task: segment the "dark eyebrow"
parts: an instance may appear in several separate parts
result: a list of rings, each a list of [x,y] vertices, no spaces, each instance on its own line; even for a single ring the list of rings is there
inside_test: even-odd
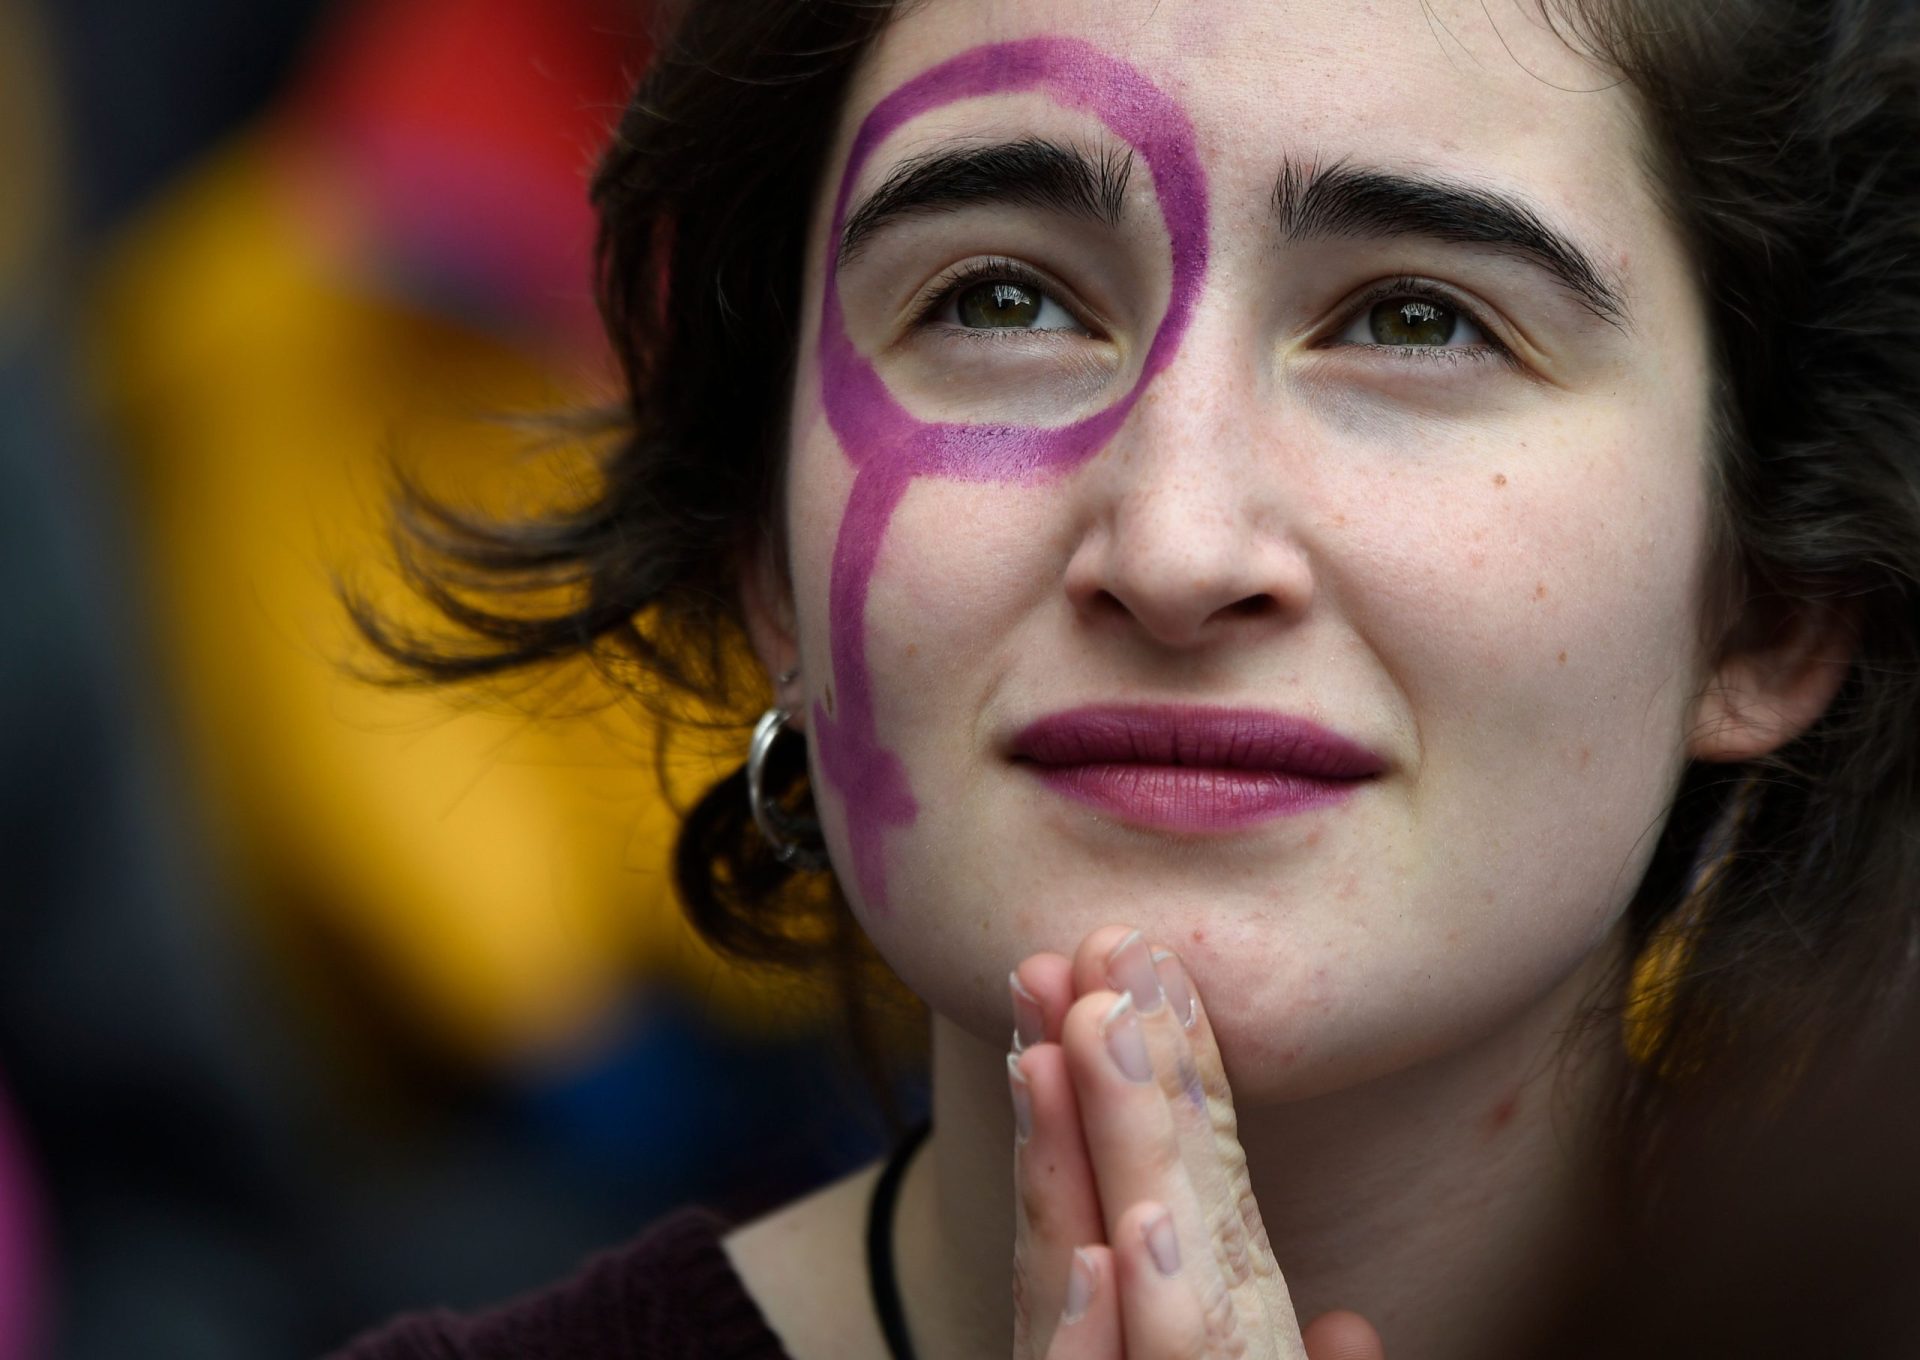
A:
[[[1007,142],[943,148],[903,161],[847,218],[839,249],[839,263],[845,265],[881,227],[905,216],[994,203],[1037,207],[1117,226],[1132,168],[1132,153],[1109,147],[1096,153],[1044,139],[1028,138]]]
[[[1628,316],[1622,292],[1577,245],[1545,224],[1538,212],[1523,201],[1492,190],[1431,178],[1337,164],[1329,167],[1304,169],[1290,163],[1283,168],[1274,192],[1274,206],[1288,239],[1420,236],[1443,242],[1485,245],[1540,265],[1599,318],[1624,328]]]

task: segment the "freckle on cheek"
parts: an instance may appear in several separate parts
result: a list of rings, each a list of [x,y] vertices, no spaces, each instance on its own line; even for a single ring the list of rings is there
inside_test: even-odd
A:
[[[1557,657],[1557,664],[1561,666],[1566,666],[1568,659],[1568,653],[1564,651],[1560,651]]]
[[[1538,583],[1534,595],[1535,600],[1542,600],[1546,598],[1548,594],[1548,587],[1543,583]]]
[[[1504,473],[1495,473],[1492,479],[1492,484],[1496,487],[1506,487],[1508,479]]]

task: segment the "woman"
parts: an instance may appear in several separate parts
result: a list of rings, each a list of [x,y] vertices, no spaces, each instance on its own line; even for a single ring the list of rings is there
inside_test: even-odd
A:
[[[1170,3],[811,5],[705,1],[689,6],[600,169],[604,307],[630,383],[632,425],[593,501],[552,522],[497,528],[416,503],[414,563],[465,639],[374,638],[424,677],[469,678],[584,651],[726,703],[743,631],[774,691],[752,769],[717,788],[686,826],[681,887],[717,939],[766,956],[811,939],[845,958],[847,917],[932,1012],[933,1132],[924,1149],[675,1259],[742,1286],[759,1311],[709,1354],[1121,1357],[1566,1354],[1634,1304],[1618,1187],[1653,1196],[1672,1129],[1761,1109],[1864,1024],[1903,977],[1915,881],[1914,581],[1920,578],[1920,356],[1907,337],[1920,291],[1920,110],[1913,20],[1892,4],[1754,0],[1676,12],[1642,3]],[[580,1285],[460,1331],[472,1355],[528,1346],[591,1309]],[[488,607],[486,586],[571,590],[555,613]],[[671,1313],[656,1291],[620,1294],[622,1325]],[[418,1322],[366,1355],[449,1339]]]

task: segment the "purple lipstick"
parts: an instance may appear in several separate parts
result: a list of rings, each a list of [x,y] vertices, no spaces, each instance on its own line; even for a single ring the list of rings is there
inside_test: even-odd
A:
[[[1189,833],[1221,833],[1343,801],[1387,766],[1382,758],[1355,742],[1300,717],[1262,710],[1163,705],[1079,707],[1044,717],[1021,730],[1010,742],[1010,755],[1055,791],[1133,825]]]

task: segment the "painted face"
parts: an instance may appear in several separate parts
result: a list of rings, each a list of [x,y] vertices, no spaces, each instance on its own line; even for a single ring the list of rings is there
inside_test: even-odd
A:
[[[1203,987],[1243,1096],[1340,1084],[1466,1043],[1533,1009],[1602,950],[1638,880],[1683,761],[1698,655],[1707,517],[1706,340],[1681,253],[1646,182],[1628,98],[1519,7],[1326,0],[1014,6],[935,0],[894,24],[857,73],[817,215],[789,468],[791,568],[819,804],[842,879],[881,951],[937,1010],[996,1043],[1005,1027],[1004,970],[1033,949],[1069,949],[1093,926],[1125,920],[1180,948]]]

